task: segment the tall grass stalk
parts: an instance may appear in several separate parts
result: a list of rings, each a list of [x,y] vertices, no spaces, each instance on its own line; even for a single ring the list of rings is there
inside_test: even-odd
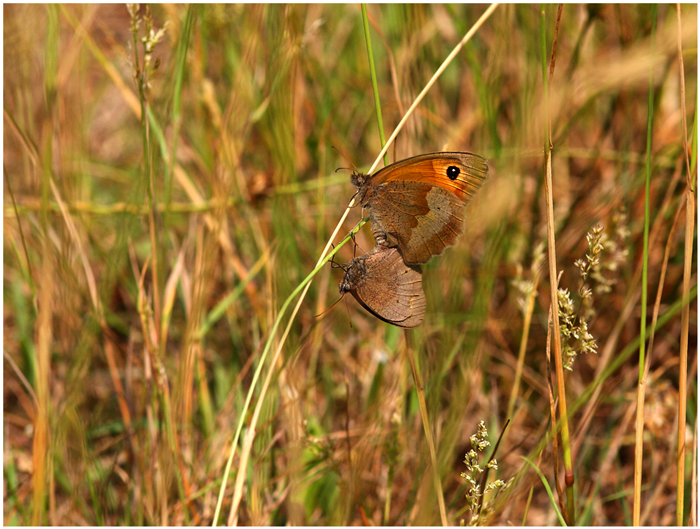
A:
[[[649,228],[650,220],[650,202],[652,135],[653,131],[654,96],[654,77],[653,68],[650,68],[648,105],[647,112],[647,124],[646,151],[647,157],[645,187],[644,220],[642,270],[641,297],[640,333],[639,356],[638,360],[639,380],[637,394],[637,409],[635,433],[635,457],[634,490],[633,522],[636,527],[640,524],[642,476],[644,420],[644,407],[646,387],[645,352],[646,338],[647,288],[648,276]],[[656,4],[652,8],[652,19],[651,38],[654,43],[656,19]]]
[[[543,6],[542,11],[541,40],[543,89],[546,113],[544,151],[545,155],[544,164],[545,173],[544,180],[547,225],[550,289],[553,318],[554,357],[556,370],[558,401],[560,413],[561,439],[564,459],[567,502],[566,504],[567,522],[573,526],[576,522],[575,514],[574,477],[569,432],[567,407],[559,319],[558,288],[558,280],[556,268],[556,249],[552,187],[552,148],[551,123],[548,94],[554,67],[555,52],[553,47],[549,76],[547,70],[546,19],[546,12]],[[552,416],[552,424],[557,424],[556,417]]]
[[[166,440],[169,451],[160,452],[157,456],[161,461],[163,474],[159,476],[155,489],[163,513],[167,511],[167,497],[161,485],[173,475],[186,524],[190,522],[190,512],[185,500],[188,488],[188,474],[183,471],[179,436],[175,426],[170,387],[162,365],[167,343],[166,320],[168,313],[164,306],[165,291],[161,292],[162,278],[165,274],[165,249],[160,236],[163,226],[163,218],[157,213],[158,203],[158,187],[155,174],[150,113],[151,81],[158,64],[153,62],[153,50],[164,35],[164,29],[155,29],[149,7],[145,7],[144,15],[139,14],[139,5],[129,4],[127,8],[131,19],[133,75],[139,95],[143,157],[144,164],[143,171],[148,207],[148,225],[150,240],[150,264],[152,287],[149,294],[140,292],[142,303],[141,321],[148,352],[155,368],[155,386],[165,427]],[[170,473],[166,461],[171,463],[180,471]],[[140,37],[141,25],[144,30],[144,36]],[[153,432],[155,440],[160,436]],[[162,523],[167,523],[167,519],[163,519]]]
[[[426,402],[424,388],[419,370],[414,356],[416,351],[414,341],[408,330],[404,330],[405,352],[410,365],[416,390],[424,432],[428,446],[431,463],[431,472],[432,476],[438,503],[438,508],[442,525],[447,526],[447,517],[442,487],[437,460],[437,454],[432,429],[429,418]]]
[[[691,149],[688,140],[688,135],[686,119],[685,88],[685,77],[681,36],[681,9],[680,4],[676,4],[676,8],[678,31],[678,52],[682,117],[683,142],[686,166],[686,221],[683,278],[683,298],[686,302],[682,308],[679,377],[677,452],[677,480],[676,525],[683,526],[685,482],[685,468],[687,388],[688,344],[690,302],[689,295],[692,276],[692,260],[695,243],[695,235],[694,224],[696,215],[695,206],[695,173],[691,169],[688,153],[692,152],[693,160],[692,166],[695,170],[697,155],[697,149]],[[693,137],[697,148],[697,127],[695,127]],[[697,109],[694,120],[697,125]],[[693,501],[693,510],[696,505]]]
[[[551,505],[555,512],[560,524],[563,526],[567,525],[564,517],[562,513],[558,508],[556,499],[555,499],[550,486],[546,478],[540,469],[531,461],[527,458],[523,457],[526,463],[532,467],[539,477],[547,493]]]
[[[532,289],[527,298],[525,306],[523,321],[523,331],[522,331],[513,385],[508,405],[506,417],[512,418],[514,408],[519,392],[529,335],[532,317],[535,306],[535,301],[538,289],[540,276],[540,270],[538,265],[532,280]]]
[[[59,20],[56,6],[48,6],[48,30],[45,54],[46,65],[44,82],[46,102],[46,112],[41,131],[41,229],[43,234],[42,243],[41,274],[37,284],[39,295],[36,325],[37,347],[36,380],[32,381],[36,386],[37,405],[34,420],[34,434],[32,452],[33,476],[32,525],[43,525],[47,523],[45,516],[48,496],[48,524],[52,521],[55,508],[51,451],[51,390],[50,386],[51,372],[51,344],[53,340],[52,323],[55,299],[54,298],[55,276],[54,255],[50,243],[49,202],[54,159],[53,158],[57,94],[56,78],[57,74],[59,39]]]
[[[382,148],[386,145],[381,107],[381,103],[377,79],[373,50],[372,51],[371,35],[369,27],[369,20],[366,3],[361,3],[361,9],[363,25],[363,30],[368,57],[370,76],[372,85],[379,136]],[[384,164],[388,166],[388,157],[385,152],[384,159]]]
[[[162,309],[161,304],[159,255],[161,251],[158,235],[160,230],[156,223],[156,211],[157,205],[155,177],[153,167],[153,152],[151,148],[151,142],[150,123],[148,118],[149,106],[149,85],[152,72],[152,66],[146,56],[151,53],[144,48],[144,54],[143,61],[140,60],[139,51],[140,47],[139,28],[139,22],[150,20],[150,13],[147,6],[147,15],[142,20],[138,15],[138,6],[133,4],[129,6],[132,23],[131,31],[132,35],[134,78],[138,89],[140,108],[142,138],[144,158],[144,178],[147,183],[145,187],[147,191],[149,210],[148,208],[149,229],[151,241],[151,248],[153,292],[153,304],[155,317],[157,342],[161,342],[161,319]],[[146,38],[150,27],[146,27]]]
[[[167,165],[165,173],[164,200],[166,211],[164,218],[165,226],[169,221],[169,210],[172,198],[172,182],[177,158],[176,154],[179,143],[182,123],[182,93],[187,63],[187,55],[191,45],[191,36],[198,17],[199,6],[192,4],[187,7],[182,29],[178,39],[178,45],[175,53],[176,57],[173,85],[172,107],[170,119],[173,127],[167,160]]]

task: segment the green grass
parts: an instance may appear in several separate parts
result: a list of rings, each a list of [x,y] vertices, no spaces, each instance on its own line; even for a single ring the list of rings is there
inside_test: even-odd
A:
[[[376,320],[348,297],[325,315],[316,317],[337,300],[341,271],[325,264],[314,277],[294,319],[288,319],[299,298],[291,296],[310,274],[354,193],[341,151],[360,169],[367,169],[381,150],[361,9],[356,5],[153,5],[151,18],[156,30],[169,23],[146,71],[141,41],[135,47],[148,86],[142,97],[134,79],[135,53],[129,13],[123,5],[11,5],[5,10],[4,149],[4,474],[6,523],[66,525],[212,524],[223,479],[219,524],[227,523],[235,493],[240,492],[239,525],[440,524],[431,463],[401,330]],[[549,61],[557,11],[556,5],[501,5],[445,70],[387,152],[389,161],[440,149],[479,152],[489,160],[489,179],[468,208],[465,232],[454,247],[424,266],[427,319],[409,335],[419,363],[449,524],[470,523],[463,461],[482,419],[494,444],[506,419],[511,419],[489,478],[510,482],[497,498],[486,498],[479,524],[556,524],[571,502],[557,493],[552,448],[546,351],[550,280],[546,263],[541,265],[517,396],[507,416],[524,328],[515,279],[533,280],[536,247],[547,240],[543,150],[548,110],[551,117],[554,230],[560,287],[577,293],[581,278],[574,262],[588,253],[586,234],[598,223],[613,240],[614,217],[625,212],[624,259],[604,276],[615,281],[609,293],[595,293],[588,325],[599,354],[581,355],[565,377],[577,523],[625,525],[633,520],[635,406],[638,381],[646,177],[649,173],[648,330],[662,284],[646,391],[642,457],[641,524],[675,525],[678,400],[687,405],[687,466],[692,462],[697,411],[697,275],[690,275],[689,325],[683,323],[685,212],[687,175],[682,116],[685,110],[692,178],[696,172],[697,7],[681,6],[685,83],[681,92],[675,5],[659,5],[653,46],[651,8],[645,5],[564,6],[558,34],[556,64],[546,107],[542,79],[542,36]],[[486,8],[479,5],[396,5],[367,5],[378,96],[386,139],[441,63]],[[334,256],[342,264],[374,247],[368,224]],[[688,335],[690,383],[679,394],[679,357],[683,334]],[[337,245],[363,216],[354,208],[332,242]],[[249,458],[241,469],[244,440],[260,402]],[[229,473],[225,470],[237,427],[242,428]],[[553,506],[540,476],[523,458],[535,465],[552,489]],[[647,157],[647,118],[651,111],[653,129]],[[608,265],[614,259],[609,245],[600,258]],[[558,469],[562,488],[564,464],[559,444]],[[682,520],[689,521],[690,500],[686,498]],[[685,495],[694,487],[687,470]]]

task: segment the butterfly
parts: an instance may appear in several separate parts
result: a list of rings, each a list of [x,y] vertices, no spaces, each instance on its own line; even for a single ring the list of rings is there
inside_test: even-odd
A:
[[[485,159],[477,155],[464,152],[437,152],[412,157],[392,164],[371,175],[356,172],[352,172],[351,181],[358,189],[357,198],[362,207],[369,210],[372,232],[378,245],[398,249],[406,265],[413,266],[426,263],[432,256],[441,254],[446,247],[452,246],[463,231],[465,206],[480,188],[487,176],[488,166]]]
[[[410,267],[405,264],[397,249],[376,245],[373,251],[351,260],[348,264],[343,266],[345,273],[339,285],[340,294],[351,293],[366,310],[381,320],[400,327],[411,328],[419,326],[423,321],[426,308],[425,296],[422,287],[422,273],[419,267]]]

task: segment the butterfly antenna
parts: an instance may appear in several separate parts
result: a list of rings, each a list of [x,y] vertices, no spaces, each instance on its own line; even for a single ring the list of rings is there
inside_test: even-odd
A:
[[[334,146],[331,147],[350,164],[354,170],[354,171],[358,172],[358,170],[354,163],[338,149]],[[350,170],[348,169],[350,168],[339,168],[335,170],[337,171],[336,172],[342,169]]]
[[[324,315],[332,309],[343,299],[344,295],[341,295],[338,300],[332,304],[332,305],[322,312],[314,316],[315,318],[319,318]]]

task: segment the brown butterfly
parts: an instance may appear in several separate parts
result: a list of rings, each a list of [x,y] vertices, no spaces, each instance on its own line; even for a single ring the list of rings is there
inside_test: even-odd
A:
[[[423,321],[426,308],[426,303],[422,285],[422,274],[419,267],[407,267],[397,249],[375,246],[373,251],[350,261],[347,265],[343,266],[345,273],[339,285],[340,294],[350,292],[365,309],[378,318],[388,323],[405,328],[418,327]]]
[[[463,220],[465,206],[482,185],[487,176],[488,168],[486,160],[478,155],[462,152],[438,152],[412,157],[392,164],[371,175],[354,172],[351,177],[352,183],[358,188],[357,197],[362,207],[369,210],[373,233],[378,246],[397,247],[407,266],[425,264],[432,256],[441,254],[446,247],[454,245],[457,238],[463,231]]]

